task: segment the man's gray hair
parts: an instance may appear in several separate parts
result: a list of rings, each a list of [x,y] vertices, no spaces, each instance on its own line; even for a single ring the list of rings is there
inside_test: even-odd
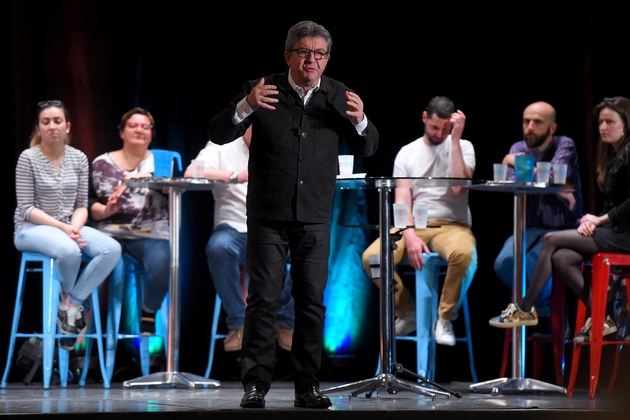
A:
[[[330,53],[332,45],[332,39],[330,34],[325,27],[312,21],[305,20],[298,23],[289,29],[286,41],[285,42],[285,51],[291,50],[298,41],[300,39],[306,37],[322,37],[326,41],[327,47],[327,52]]]

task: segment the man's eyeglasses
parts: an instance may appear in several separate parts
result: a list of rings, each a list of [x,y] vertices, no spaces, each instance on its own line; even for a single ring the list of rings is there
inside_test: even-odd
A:
[[[152,130],[153,126],[148,124],[143,124],[131,123],[126,126],[132,130],[134,130],[139,127],[143,130],[146,131]]]
[[[59,100],[48,100],[46,101],[42,101],[38,103],[37,102],[37,107],[41,109],[49,107],[62,107],[63,105],[61,101]]]
[[[302,58],[308,58],[311,54],[312,53],[313,54],[315,59],[317,60],[321,60],[327,57],[328,55],[328,51],[320,50],[312,50],[305,48],[300,48],[296,49],[292,49],[288,51],[291,52],[296,52],[299,57]]]

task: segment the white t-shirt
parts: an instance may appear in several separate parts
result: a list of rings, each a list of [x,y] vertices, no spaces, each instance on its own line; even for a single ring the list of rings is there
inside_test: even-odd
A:
[[[451,177],[451,156],[452,142],[450,134],[442,143],[436,146],[427,146],[422,137],[402,147],[396,156],[393,173],[393,177]],[[419,203],[428,203],[428,221],[437,220],[456,222],[466,221],[469,227],[472,223],[470,211],[468,205],[468,190],[463,194],[455,194],[451,187],[438,187],[422,188],[414,187],[412,191],[412,204]],[[461,139],[460,142],[464,163],[474,171],[476,163],[474,149],[470,141]]]
[[[247,232],[246,219],[246,198],[248,182],[243,183],[227,184],[224,186],[220,186],[212,190],[215,199],[214,220],[214,227],[222,223],[226,223],[239,232]],[[242,136],[232,142],[222,145],[218,145],[209,141],[204,149],[201,150],[196,159],[203,160],[205,166],[223,170],[238,171],[248,167],[249,150]]]

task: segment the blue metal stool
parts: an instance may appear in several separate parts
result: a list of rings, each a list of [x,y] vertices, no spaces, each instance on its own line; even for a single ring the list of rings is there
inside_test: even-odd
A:
[[[179,171],[181,172],[182,170],[181,156],[178,152],[160,149],[152,149],[150,150],[154,157],[154,177],[171,177],[173,173],[173,158],[177,161]]]
[[[416,342],[417,364],[417,374],[430,380],[434,380],[435,374],[436,342],[433,333],[433,325],[437,317],[437,311],[439,300],[439,290],[440,278],[446,271],[448,265],[446,261],[440,257],[438,253],[424,254],[425,267],[421,270],[415,270],[416,284],[416,334],[407,336],[395,336],[396,340]],[[478,380],[474,364],[471,332],[467,296],[465,295],[462,300],[462,310],[464,319],[466,335],[462,337],[456,337],[456,342],[463,342],[467,344],[472,381],[476,383]],[[377,368],[377,373],[380,372],[380,359]]]
[[[130,276],[134,276],[136,288],[136,296],[137,308],[142,308],[142,283],[141,279],[146,273],[141,263],[140,263],[128,253],[124,252],[110,276],[108,288],[108,312],[107,317],[106,352],[105,364],[106,368],[106,374],[110,383],[114,372],[117,345],[119,339],[140,339],[139,352],[142,375],[145,376],[150,374],[150,360],[149,341],[152,336],[143,336],[139,334],[120,333],[120,326],[121,314],[123,303],[124,287]],[[164,312],[165,304],[168,309],[168,299],[166,298],[159,313]],[[163,319],[162,324],[166,329],[166,324]]]
[[[210,373],[212,366],[215,351],[216,341],[227,338],[227,334],[223,334],[218,332],[219,321],[221,312],[222,302],[218,293],[216,294],[211,332],[210,344],[207,368],[204,375],[206,378],[210,378]],[[247,272],[244,264],[239,264],[241,285],[243,292],[243,298],[246,302],[247,286]]]
[[[54,360],[54,344],[56,339],[63,337],[71,337],[73,336],[57,333],[56,319],[59,302],[60,283],[55,268],[55,260],[48,256],[34,252],[23,252],[22,256],[10,339],[6,365],[0,388],[6,388],[15,346],[16,338],[41,338],[43,346],[42,357],[43,379],[43,385],[46,390],[50,387]],[[30,272],[38,272],[42,274],[42,301],[43,305],[42,318],[42,333],[20,333],[18,329],[24,292],[26,275]],[[96,288],[92,293],[92,318],[89,322],[90,332],[95,328],[96,332],[75,336],[97,340],[100,366],[105,388],[110,388],[110,383],[105,373],[104,353],[101,339],[102,335],[98,292]],[[58,347],[58,357],[61,386],[66,388],[67,384],[69,359],[69,351]],[[79,385],[84,386],[90,362],[91,340],[89,340],[86,349],[84,365]],[[41,268],[30,267],[32,262],[41,264]]]

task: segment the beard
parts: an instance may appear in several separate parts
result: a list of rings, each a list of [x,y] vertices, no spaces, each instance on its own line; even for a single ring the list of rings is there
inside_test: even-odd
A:
[[[436,146],[441,144],[446,138],[446,137],[440,139],[439,137],[433,136],[425,132],[425,135],[428,141],[432,144]]]
[[[536,148],[543,144],[548,137],[551,135],[550,128],[549,126],[547,130],[543,135],[538,136],[532,132],[524,133],[525,140],[527,145],[530,149]]]

